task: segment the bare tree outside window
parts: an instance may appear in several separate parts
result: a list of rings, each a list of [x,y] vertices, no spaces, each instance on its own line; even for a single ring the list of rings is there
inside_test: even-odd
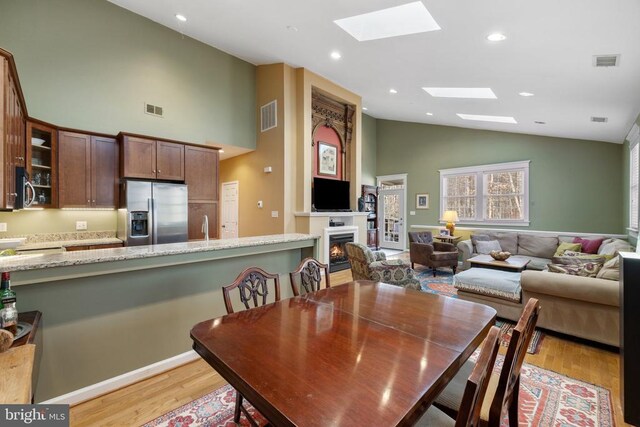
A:
[[[492,220],[520,220],[524,219],[523,201],[524,197],[524,175],[523,171],[506,171],[489,173],[484,175],[485,189],[484,195],[485,199],[485,219]]]

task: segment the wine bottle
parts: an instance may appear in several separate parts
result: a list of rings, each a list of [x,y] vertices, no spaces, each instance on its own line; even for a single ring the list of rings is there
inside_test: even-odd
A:
[[[3,272],[1,276],[0,289],[0,307],[1,305],[0,314],[2,329],[6,329],[15,335],[17,333],[18,315],[16,304],[16,294],[10,287],[10,272]]]

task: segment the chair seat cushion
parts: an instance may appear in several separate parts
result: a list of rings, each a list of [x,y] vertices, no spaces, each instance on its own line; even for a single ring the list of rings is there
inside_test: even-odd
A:
[[[455,288],[466,292],[489,296],[514,302],[520,302],[521,296],[520,277],[520,273],[509,272],[490,269],[478,268],[471,268],[455,275],[453,282]]]
[[[436,407],[432,405],[421,418],[417,422],[415,425],[417,427],[455,427],[455,420],[450,417],[445,413]]]
[[[446,252],[434,251],[431,257],[434,260],[440,261],[449,260],[453,260],[457,261],[458,259],[458,253],[456,252]]]
[[[458,372],[442,392],[435,400],[435,404],[438,406],[451,409],[451,410],[458,411],[460,407],[463,395],[468,379],[476,365],[472,362],[467,360]],[[484,421],[488,421],[491,404],[495,396],[499,380],[499,375],[492,372],[489,382],[486,394],[482,404],[480,419]]]

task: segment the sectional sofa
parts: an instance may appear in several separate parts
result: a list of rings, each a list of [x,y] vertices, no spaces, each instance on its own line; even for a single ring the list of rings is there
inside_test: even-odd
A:
[[[625,241],[607,236],[598,249],[597,253],[611,259],[607,264],[613,267],[600,277],[587,277],[543,271],[552,261],[560,243],[565,242],[573,242],[575,236],[563,235],[544,235],[510,232],[482,234],[500,242],[502,250],[512,252],[513,256],[524,257],[531,261],[519,277],[514,272],[512,277],[519,278],[519,298],[483,291],[477,287],[468,287],[456,284],[459,298],[488,305],[496,309],[499,317],[517,321],[527,300],[532,297],[539,299],[542,308],[538,322],[539,327],[613,346],[619,346],[619,271],[615,267],[618,251],[629,251],[634,249]],[[468,259],[476,254],[471,240],[458,242],[458,249],[462,255],[463,269],[469,268]],[[604,237],[593,235],[590,240]],[[492,275],[491,271],[487,270],[486,275]]]

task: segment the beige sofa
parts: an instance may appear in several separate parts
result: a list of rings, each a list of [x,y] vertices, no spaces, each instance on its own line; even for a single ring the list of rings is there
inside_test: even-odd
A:
[[[531,298],[538,298],[542,308],[537,325],[542,328],[613,346],[620,346],[619,327],[619,281],[600,278],[595,278],[540,271],[547,264],[551,262],[552,253],[548,258],[528,255],[521,252],[531,252],[531,244],[536,239],[524,238],[526,251],[520,250],[520,245],[516,245],[516,256],[530,257],[531,261],[526,270],[521,273],[520,280],[521,297],[519,303],[500,296],[478,293],[477,291],[458,289],[459,298],[488,305],[495,308],[499,317],[517,321],[527,300]],[[626,242],[615,239],[605,239],[598,252],[602,254],[615,255],[618,251],[633,250]],[[471,240],[457,244],[465,262],[473,255]],[[547,245],[542,254],[533,249],[533,254],[544,255],[552,250],[549,244],[552,240],[547,239],[542,246]],[[572,236],[556,236],[558,242],[574,240]]]

